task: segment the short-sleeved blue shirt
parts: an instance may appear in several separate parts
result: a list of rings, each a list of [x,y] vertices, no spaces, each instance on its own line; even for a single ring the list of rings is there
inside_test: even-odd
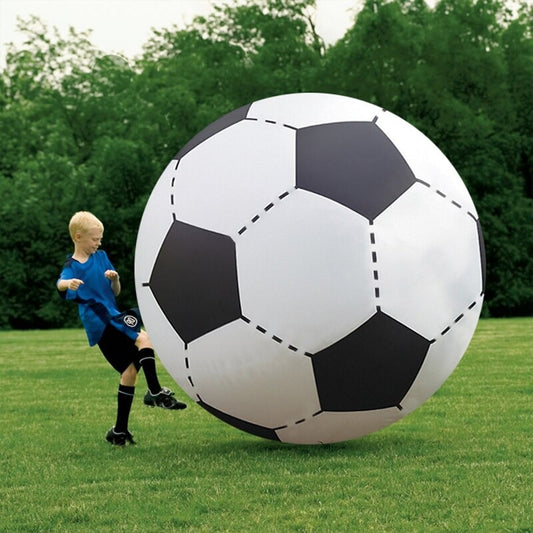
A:
[[[107,255],[103,250],[99,250],[90,256],[85,264],[73,259],[72,255],[68,256],[58,281],[72,278],[81,279],[84,283],[75,291],[68,289],[64,291],[59,291],[59,295],[64,299],[78,303],[79,315],[88,337],[89,344],[93,346],[99,342],[106,327],[110,322],[112,318],[120,314],[110,282],[104,275],[106,270],[115,270]],[[135,341],[137,333],[126,327],[121,327],[120,323],[113,320],[112,324]]]

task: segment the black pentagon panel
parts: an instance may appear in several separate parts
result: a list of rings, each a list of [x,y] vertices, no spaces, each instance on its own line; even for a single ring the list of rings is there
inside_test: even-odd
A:
[[[365,323],[343,339],[312,356],[314,370],[321,407],[325,411],[353,411],[372,410],[398,406],[412,384],[420,369],[429,348],[430,342],[418,334],[387,315],[379,311]]]
[[[223,421],[241,430],[260,437],[278,441],[280,440],[276,433],[273,429],[268,428],[245,421],[223,412],[207,404],[200,399],[199,398],[198,404],[206,410]]]
[[[372,122],[342,122],[307,127],[298,130],[296,138],[296,186],[329,198],[372,220],[388,207],[415,182],[415,177],[400,153],[387,136]]]
[[[231,112],[224,115],[212,123],[202,130],[183,146],[174,158],[176,160],[180,159],[197,146],[215,134],[241,121],[246,117],[251,104],[236,109]]]
[[[480,250],[481,273],[482,287],[482,295],[485,291],[486,283],[486,256],[484,240],[482,231],[479,219],[476,219],[477,230]]]
[[[163,312],[181,338],[187,343],[240,317],[241,313],[237,276],[235,244],[230,237],[178,221],[174,221],[163,243],[156,259],[149,283],[150,288]]]

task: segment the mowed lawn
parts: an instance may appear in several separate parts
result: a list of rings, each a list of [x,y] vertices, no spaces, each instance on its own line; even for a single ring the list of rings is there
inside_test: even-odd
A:
[[[482,319],[467,353],[451,377],[431,399],[405,419],[381,431],[354,441],[324,446],[297,446],[267,441],[238,431],[218,420],[191,402],[184,412],[168,412],[143,406],[144,378],[140,378],[130,424],[138,445],[124,448],[111,447],[103,438],[114,421],[117,377],[96,349],[88,348],[83,330],[0,332],[0,531],[5,532],[249,532],[483,532],[533,532],[533,319]],[[176,388],[165,370],[160,366],[163,384]]]

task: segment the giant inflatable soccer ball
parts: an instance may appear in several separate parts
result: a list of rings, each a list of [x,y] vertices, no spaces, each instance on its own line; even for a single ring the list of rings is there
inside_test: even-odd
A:
[[[327,94],[291,94],[258,101],[227,114],[196,135],[167,166],[150,196],[140,226],[136,248],[135,271],[137,295],[145,326],[165,367],[192,399],[223,421],[257,436],[293,443],[323,443],[353,439],[393,423],[418,407],[439,388],[461,359],[474,332],[482,305],[485,276],[483,239],[475,207],[459,175],[438,148],[414,127],[384,109],[355,99]]]

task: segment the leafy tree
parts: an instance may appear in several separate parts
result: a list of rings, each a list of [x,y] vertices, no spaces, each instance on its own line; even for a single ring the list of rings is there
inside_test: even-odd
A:
[[[321,90],[352,96],[398,112],[412,105],[412,94],[416,89],[412,84],[417,75],[423,51],[425,24],[428,17],[428,8],[424,2],[389,2],[381,0],[368,0],[359,14],[353,27],[327,52],[324,78]]]

